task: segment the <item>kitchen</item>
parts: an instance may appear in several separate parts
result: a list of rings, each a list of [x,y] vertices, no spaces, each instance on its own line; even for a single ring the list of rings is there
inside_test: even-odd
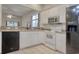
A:
[[[41,6],[37,4],[38,5],[31,5],[33,4],[28,5],[28,4],[23,5],[17,4],[19,5],[15,4],[2,4],[4,5],[0,5],[0,53],[4,54],[5,53],[12,52],[18,50],[19,50],[30,47],[36,45],[42,44],[48,47],[49,48],[59,52],[60,53],[67,53],[66,48],[66,8],[71,6],[73,5],[56,5],[58,4],[54,5],[50,4],[46,5],[40,5],[43,7],[39,7]],[[17,40],[13,41],[10,39],[14,39],[12,40],[16,39]],[[11,34],[12,36],[12,37],[10,36]],[[10,43],[9,43],[10,41],[12,42]],[[6,44],[3,43],[5,42]],[[8,46],[8,42],[9,44]]]

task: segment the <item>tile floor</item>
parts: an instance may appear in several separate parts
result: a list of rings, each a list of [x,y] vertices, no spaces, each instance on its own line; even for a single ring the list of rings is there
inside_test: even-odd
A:
[[[9,53],[7,54],[60,54],[60,53],[49,48],[43,45],[37,45],[39,46],[35,46],[33,47],[27,48],[17,51]]]

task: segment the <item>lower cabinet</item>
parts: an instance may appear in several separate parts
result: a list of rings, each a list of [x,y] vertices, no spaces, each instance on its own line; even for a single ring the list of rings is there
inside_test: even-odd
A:
[[[24,48],[34,45],[39,44],[44,42],[50,47],[53,49],[57,50],[63,53],[66,53],[66,34],[65,33],[61,33],[47,32],[48,33],[42,32],[20,32],[20,47],[21,49]]]
[[[25,48],[25,47],[30,45],[31,42],[29,41],[32,39],[29,39],[30,37],[28,31],[27,33],[25,32],[20,32],[20,48]],[[28,37],[28,36],[29,36],[29,37]]]
[[[64,33],[56,33],[56,50],[57,50],[63,53],[66,53],[66,34]]]
[[[56,45],[55,38],[55,33],[53,32],[49,32],[47,33],[46,34],[46,42],[45,40],[46,46],[47,44],[50,48],[55,49],[55,43]]]
[[[21,49],[24,48],[34,45],[42,43],[44,40],[44,33],[42,32],[20,32],[20,47]]]

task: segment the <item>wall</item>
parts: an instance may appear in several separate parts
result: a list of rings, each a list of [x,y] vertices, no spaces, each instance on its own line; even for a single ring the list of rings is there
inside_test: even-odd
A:
[[[24,15],[22,18],[22,26],[24,27],[28,26],[26,25],[31,23],[31,14],[27,14],[29,15]]]

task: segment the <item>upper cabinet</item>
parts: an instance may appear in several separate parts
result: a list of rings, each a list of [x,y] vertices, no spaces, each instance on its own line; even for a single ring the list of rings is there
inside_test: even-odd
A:
[[[48,20],[48,24],[51,25],[56,24],[54,23],[59,23],[60,16],[59,18],[59,16],[55,16],[53,17],[49,17]]]
[[[42,11],[40,14],[40,26],[43,26],[43,24],[48,24],[48,18],[56,16],[60,18],[59,19],[58,22],[61,23],[66,23],[65,15],[66,11],[66,8],[63,6],[56,6],[58,7],[47,9],[49,10]]]

